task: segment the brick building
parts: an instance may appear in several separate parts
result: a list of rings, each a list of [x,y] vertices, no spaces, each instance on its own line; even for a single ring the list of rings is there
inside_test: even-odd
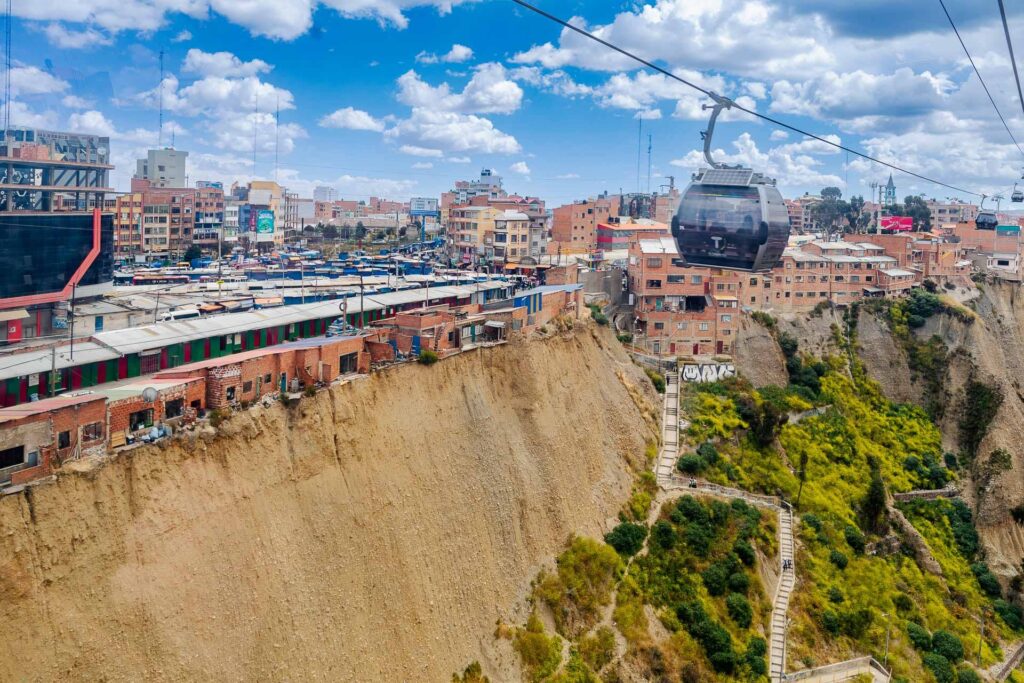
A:
[[[105,450],[106,434],[106,403],[103,396],[90,393],[54,397],[22,406],[0,409],[0,484],[19,484],[48,475],[57,466],[64,461],[95,449]]]
[[[620,198],[606,193],[597,197],[554,208],[552,212],[551,242],[548,252],[568,254],[594,252],[597,248],[597,228],[599,223],[607,223],[611,216],[618,215]]]

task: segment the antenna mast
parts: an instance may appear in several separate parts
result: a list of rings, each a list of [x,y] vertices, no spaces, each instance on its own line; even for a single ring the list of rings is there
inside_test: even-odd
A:
[[[162,49],[159,54],[160,76],[158,91],[158,107],[159,111],[158,120],[158,147],[163,148],[163,99],[164,67],[164,52]]]
[[[647,194],[650,194],[651,188],[652,155],[652,136],[649,132],[648,139],[648,147],[647,151],[648,157],[647,182]]]
[[[259,110],[258,109],[258,92],[254,92],[254,106],[253,129],[253,148],[252,152],[253,156],[252,165],[252,179],[256,178],[257,139],[258,121]]]
[[[274,165],[275,175],[274,177],[275,183],[278,182],[278,168],[279,146],[279,116],[280,112],[279,103],[279,95],[276,102],[275,119],[275,152]]]
[[[11,56],[12,34],[12,0],[7,0],[6,5],[5,34],[5,91],[4,96],[5,118],[5,131],[4,136],[6,148],[6,156],[12,156],[10,141],[11,93]]]
[[[642,122],[643,120],[642,116],[638,115],[638,136],[637,159],[636,188],[636,192],[640,193],[641,189],[640,177],[641,171],[642,143]]]

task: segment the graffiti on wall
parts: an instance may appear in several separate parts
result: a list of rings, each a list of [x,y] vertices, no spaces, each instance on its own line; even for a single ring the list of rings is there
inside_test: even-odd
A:
[[[714,382],[731,377],[735,376],[735,366],[731,364],[687,364],[683,365],[681,375],[682,381],[687,382],[705,383]]]

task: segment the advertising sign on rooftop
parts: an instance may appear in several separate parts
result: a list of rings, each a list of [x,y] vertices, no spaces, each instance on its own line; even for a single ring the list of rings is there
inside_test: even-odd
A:
[[[887,230],[895,232],[908,232],[913,230],[913,221],[912,217],[906,216],[883,216],[880,220],[880,225],[883,230]]]
[[[274,230],[274,211],[267,209],[262,209],[257,212],[256,221],[256,232],[257,242],[272,242]]]
[[[438,214],[438,200],[434,198],[415,197],[410,199],[410,216],[430,216]]]

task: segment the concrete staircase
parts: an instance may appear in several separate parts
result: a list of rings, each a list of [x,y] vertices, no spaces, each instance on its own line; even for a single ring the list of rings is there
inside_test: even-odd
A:
[[[673,369],[665,373],[666,384],[663,408],[662,431],[662,447],[656,468],[656,478],[659,484],[665,485],[671,480],[679,454],[678,449],[679,430],[678,425],[679,401],[679,377],[677,369]]]
[[[785,642],[787,627],[787,612],[791,594],[795,585],[794,541],[793,536],[793,516],[791,507],[784,502],[779,512],[779,545],[780,579],[776,589],[771,618],[770,643],[770,677],[772,681],[782,680],[785,668]],[[788,561],[789,569],[782,569]]]

